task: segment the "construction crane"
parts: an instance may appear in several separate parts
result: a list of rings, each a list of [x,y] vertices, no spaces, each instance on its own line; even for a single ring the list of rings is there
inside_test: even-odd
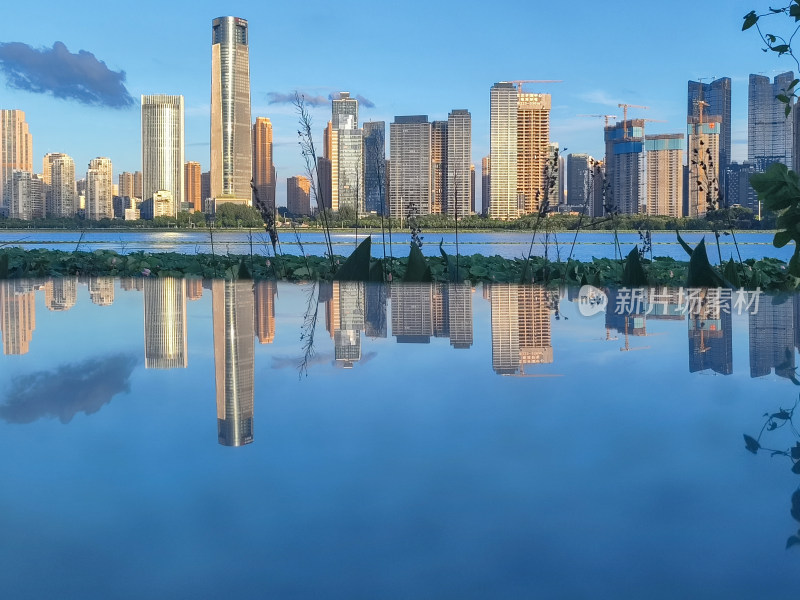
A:
[[[608,127],[609,119],[615,119],[619,118],[615,115],[610,115],[590,114],[580,114],[579,117],[585,117],[604,118],[605,123],[605,127]]]
[[[699,116],[699,124],[702,125],[703,123],[703,112],[704,108],[710,106],[709,103],[702,100],[695,100],[694,103],[698,108]]]
[[[624,138],[626,139],[628,138],[627,131],[628,126],[627,114],[628,108],[633,108],[648,109],[651,107],[640,105],[629,104],[623,103],[619,103],[618,106],[619,108],[623,108],[623,128]]]
[[[511,83],[516,84],[518,93],[519,94],[523,93],[522,90],[522,84],[527,83],[559,83],[564,80],[512,80],[508,82]]]
[[[625,330],[624,334],[625,338],[625,346],[620,348],[620,351],[625,351],[642,350],[649,349],[651,346],[630,347],[629,342],[629,318],[627,315],[625,318]],[[647,335],[645,325],[645,330],[644,335]]]

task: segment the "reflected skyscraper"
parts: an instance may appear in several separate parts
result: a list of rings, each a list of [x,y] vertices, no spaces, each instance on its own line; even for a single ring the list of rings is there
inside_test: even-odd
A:
[[[187,340],[186,280],[169,277],[164,278],[144,278],[144,327],[145,349],[145,368],[163,369],[186,368],[188,363]]]
[[[710,369],[719,374],[727,375],[733,373],[732,354],[732,325],[730,299],[724,302],[710,302],[704,297],[704,301],[689,313],[688,328],[689,358],[689,372],[696,372]]]
[[[219,444],[227,446],[240,446],[253,442],[254,384],[254,301],[253,282],[247,281],[213,280],[212,285],[212,298],[218,435]]]
[[[433,333],[433,316],[432,312],[433,300],[433,285],[428,283],[408,283],[391,287],[391,314],[392,332],[398,343],[429,343]]]
[[[361,359],[361,333],[365,326],[365,295],[364,290],[365,284],[361,282],[335,281],[333,285],[333,297],[338,300],[337,304],[339,313],[338,323],[339,327],[334,332],[334,345],[335,359],[337,366],[348,368]]]
[[[387,338],[387,306],[388,286],[382,284],[373,283],[365,285],[365,334],[371,338]]]
[[[451,345],[455,348],[470,348],[473,342],[473,322],[472,299],[472,288],[467,285],[450,283],[448,288],[449,337]]]
[[[550,312],[546,290],[539,287],[508,284],[492,284],[489,289],[491,308],[492,338],[492,359],[494,372],[504,375],[524,374],[524,365],[529,364],[553,363],[553,351],[551,337]]]
[[[75,305],[77,298],[77,277],[63,277],[49,280],[45,285],[45,303],[49,310],[56,311],[64,311],[68,310]]]
[[[749,343],[750,373],[753,378],[769,375],[773,368],[778,376],[787,377],[794,375],[795,363],[795,349],[794,298],[790,296],[771,296],[763,295],[760,300],[758,311],[749,313]]]
[[[3,350],[3,355],[18,355],[27,354],[35,327],[35,295],[33,287],[28,281],[5,280],[0,282],[0,334],[2,334]]]
[[[258,280],[254,286],[255,314],[255,332],[260,344],[270,344],[274,342],[275,332],[275,299],[277,292],[277,285],[275,281],[269,280]]]

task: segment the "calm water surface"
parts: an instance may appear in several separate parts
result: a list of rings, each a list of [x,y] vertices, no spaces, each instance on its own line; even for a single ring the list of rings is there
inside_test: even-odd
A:
[[[445,284],[379,287],[356,284],[299,285],[242,282],[99,278],[0,282],[3,391],[0,400],[0,451],[2,455],[0,578],[4,598],[677,598],[797,598],[800,591],[800,547],[784,549],[799,524],[790,516],[791,497],[800,482],[788,457],[747,453],[742,434],[759,435],[767,413],[794,406],[799,390],[791,381],[800,339],[800,297],[760,298],[755,306],[663,289],[643,303],[628,302],[628,292],[606,290],[607,307],[580,304],[578,291],[501,285],[473,288]],[[762,445],[786,450],[800,439],[788,426],[763,433]]]
[[[137,251],[158,252],[250,254],[269,254],[273,252],[264,232],[228,231],[214,233],[213,249],[208,230],[186,231],[151,231],[109,230],[80,232],[28,231],[0,231],[0,244],[24,247],[90,251],[98,249],[108,249],[123,253]],[[544,255],[546,245],[548,256],[554,260],[565,260],[572,250],[573,258],[586,261],[594,257],[614,257],[618,252],[611,232],[580,232],[576,238],[574,231],[555,234],[538,233],[532,248],[533,255]],[[499,255],[508,258],[527,257],[531,244],[531,232],[497,232],[493,233],[460,233],[458,249],[461,254]],[[742,259],[772,257],[788,261],[793,250],[789,246],[777,250],[772,244],[773,234],[760,232],[738,232],[736,236]],[[327,249],[323,233],[297,232],[282,230],[280,234],[280,252],[298,255],[302,251],[314,255],[323,255]],[[713,232],[686,232],[681,235],[693,246],[705,237],[710,259],[717,264],[721,253],[724,262],[738,254],[731,236],[720,237],[720,253],[716,249]],[[653,232],[653,255],[685,260],[687,255],[678,243],[674,232]],[[448,253],[456,254],[456,241],[454,233],[423,233],[423,254],[438,257],[440,240]],[[340,232],[331,234],[335,253],[347,257],[366,233]],[[408,256],[409,233],[405,230],[386,238],[386,255]],[[626,255],[634,245],[642,243],[637,233],[620,233],[619,237],[622,254]],[[373,256],[383,256],[383,238],[379,232],[373,235]]]

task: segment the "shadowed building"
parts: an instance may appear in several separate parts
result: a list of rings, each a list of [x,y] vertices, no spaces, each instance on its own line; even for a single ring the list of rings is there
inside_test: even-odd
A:
[[[310,207],[310,180],[304,176],[295,176],[287,179],[287,210],[291,215],[300,216],[307,216],[311,214]]]
[[[387,308],[388,286],[377,283],[369,283],[365,285],[365,334],[371,338],[387,338]]]
[[[646,198],[645,139],[644,128],[646,122],[642,119],[633,119],[605,127],[605,145],[606,149],[605,162],[606,177],[610,196],[607,195],[606,204],[611,204],[624,214],[637,214],[641,212]]]
[[[335,365],[345,368],[352,368],[353,364],[361,359],[361,332],[365,327],[365,284],[361,282],[333,281],[332,295],[336,300],[335,306],[338,310],[337,327],[334,331],[334,343]]]
[[[794,79],[794,75],[792,71],[776,75],[772,83],[767,76],[753,74],[749,75],[748,98],[748,162],[755,165],[757,172],[764,172],[772,163],[779,162],[792,169],[793,125],[795,111],[785,114],[785,105],[775,97],[784,93]]]
[[[708,83],[689,81],[688,86],[687,123],[699,122],[700,106],[699,102],[704,102],[708,105],[703,107],[704,117],[717,117],[720,124],[719,143],[719,172],[724,173],[726,168],[731,162],[732,153],[731,120],[731,78],[723,77]]]
[[[144,303],[145,368],[163,369],[186,368],[188,364],[187,337],[186,279],[166,277],[164,278],[144,278]]]
[[[212,25],[211,128],[210,179],[210,196],[216,199],[217,204],[232,203],[252,205],[251,185],[253,162],[252,157],[248,22],[243,19],[229,16],[214,19]]]
[[[252,281],[213,280],[212,285],[212,296],[218,440],[222,446],[241,446],[253,442],[254,386],[254,294]]]
[[[688,217],[704,216],[708,210],[718,207],[720,189],[719,176],[719,142],[720,122],[709,120],[702,123],[689,123],[688,128],[688,204]]]
[[[794,376],[795,362],[795,343],[794,298],[788,295],[778,296],[770,296],[763,294],[760,299],[757,311],[749,313],[749,344],[750,374],[752,378],[769,375],[773,368],[778,376],[787,377]]]
[[[35,293],[33,287],[25,281],[9,280],[0,281],[0,334],[2,334],[3,350],[3,355],[22,355],[28,353],[35,325]]]
[[[187,291],[187,298],[189,301],[201,299],[203,294],[203,283],[202,279],[196,278],[185,278]]]
[[[482,166],[482,182],[481,211],[482,216],[489,217],[490,195],[491,194],[490,187],[491,176],[490,173],[490,156],[483,157],[481,162]]]
[[[386,174],[385,141],[385,122],[380,120],[375,122],[367,122],[363,123],[364,161],[364,195],[365,211],[368,213],[387,214],[385,178]]]
[[[567,155],[567,204],[576,208],[587,207],[586,214],[589,214],[589,185],[591,169],[590,164],[591,157],[587,154],[576,154],[575,153]]]
[[[431,206],[430,213],[435,214],[441,214],[447,211],[446,197],[447,181],[447,137],[448,121],[431,121],[431,140],[430,144],[431,162]]]

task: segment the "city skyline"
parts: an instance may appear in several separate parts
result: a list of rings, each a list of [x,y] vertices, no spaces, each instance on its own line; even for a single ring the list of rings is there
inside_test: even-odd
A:
[[[668,123],[648,125],[647,134],[673,133],[684,129],[686,81],[728,76],[732,79],[733,160],[743,161],[746,153],[747,80],[750,73],[776,74],[793,68],[792,62],[759,52],[760,42],[755,34],[740,32],[743,15],[753,8],[750,2],[714,3],[719,25],[703,38],[703,61],[692,49],[690,32],[681,26],[690,5],[682,1],[659,14],[661,28],[674,24],[680,42],[670,46],[669,61],[652,62],[651,52],[630,52],[629,47],[645,47],[653,28],[639,26],[642,18],[621,10],[622,4],[614,1],[600,14],[588,3],[579,2],[569,22],[554,8],[537,9],[537,31],[552,54],[534,61],[515,36],[501,35],[502,6],[479,19],[469,12],[458,18],[451,31],[443,29],[446,9],[425,7],[430,18],[418,34],[428,45],[425,52],[410,52],[401,59],[399,45],[384,33],[367,31],[355,42],[356,61],[340,66],[334,60],[307,59],[310,52],[299,44],[295,54],[283,54],[276,60],[273,49],[301,34],[303,26],[316,33],[332,8],[314,1],[301,12],[312,15],[311,22],[284,30],[273,23],[306,23],[298,8],[276,7],[270,12],[237,2],[225,7],[224,12],[247,19],[250,32],[252,115],[271,118],[275,129],[275,166],[286,177],[304,172],[296,143],[296,115],[293,105],[284,102],[296,89],[307,96],[317,132],[330,119],[329,95],[345,89],[362,98],[360,121],[391,121],[395,115],[428,114],[433,119],[445,118],[454,105],[471,111],[473,123],[472,163],[480,170],[480,158],[488,154],[489,118],[487,89],[496,81],[520,77],[564,79],[562,83],[526,86],[526,91],[553,95],[551,137],[565,153],[580,152],[602,156],[602,122],[576,116],[582,113],[615,113],[617,102],[641,103],[652,108],[631,116],[661,119]],[[43,7],[54,17],[28,33],[7,32],[5,38],[40,50],[62,41],[70,53],[90,52],[112,72],[126,71],[125,88],[132,99],[141,94],[180,94],[186,96],[187,160],[197,161],[208,171],[208,127],[210,116],[208,28],[211,20],[220,16],[220,9],[203,2],[190,12],[182,5],[158,8],[165,18],[181,15],[182,33],[167,42],[147,33],[134,49],[118,44],[113,29],[99,27],[114,15],[85,15],[57,5]],[[68,153],[80,166],[97,156],[109,156],[120,172],[141,170],[135,144],[140,125],[133,109],[114,110],[5,87],[3,107],[24,109],[34,137],[34,162],[49,152]],[[477,40],[467,48],[460,46],[464,59],[448,63],[454,74],[446,86],[434,85],[438,74],[428,66],[430,53],[450,54],[455,35]],[[586,69],[586,61],[603,43],[616,52],[616,60],[603,59],[608,69]],[[607,39],[603,32],[636,20],[635,32],[620,42]],[[147,10],[128,15],[132,27],[146,30]],[[7,23],[30,16],[30,8],[14,6]],[[9,61],[9,43],[0,48],[0,60]],[[393,18],[392,27],[401,28],[407,17]],[[277,203],[286,204],[282,192]],[[355,11],[363,4],[351,3]],[[397,62],[392,71],[385,66]]]

